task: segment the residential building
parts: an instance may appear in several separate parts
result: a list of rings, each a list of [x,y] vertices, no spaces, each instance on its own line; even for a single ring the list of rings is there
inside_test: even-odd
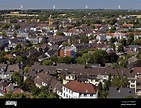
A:
[[[60,52],[60,57],[70,56],[74,56],[72,57],[76,58],[76,47],[73,45],[65,47],[61,47]]]
[[[130,97],[135,98],[135,92],[134,88],[129,88],[115,87],[109,87],[109,98],[126,98]]]
[[[71,98],[76,99],[80,98],[81,99],[94,99],[98,98],[98,90],[97,86],[93,85],[94,84],[83,83],[75,81],[71,81],[66,84],[62,86],[62,90],[61,95],[59,94],[60,97],[64,99],[69,99]]]

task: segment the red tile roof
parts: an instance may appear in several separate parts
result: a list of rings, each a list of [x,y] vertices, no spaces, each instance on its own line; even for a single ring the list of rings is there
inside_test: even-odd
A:
[[[134,69],[135,73],[141,73],[141,67],[135,67]]]
[[[3,57],[5,57],[9,59],[14,58],[12,54],[7,54]]]
[[[73,92],[84,93],[96,93],[97,91],[97,87],[92,84],[86,83],[82,83],[75,81],[71,81],[66,84],[64,86],[69,89],[73,91]]]
[[[133,24],[123,24],[124,27],[133,27],[135,25]]]
[[[23,93],[25,92],[21,89],[20,88],[16,89],[13,93],[14,94]]]

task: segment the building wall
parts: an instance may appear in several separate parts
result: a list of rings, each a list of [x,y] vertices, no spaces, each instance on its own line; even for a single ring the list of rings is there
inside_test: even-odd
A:
[[[64,57],[64,50],[62,48],[60,51],[60,57]]]
[[[57,94],[61,96],[60,97],[64,99],[68,99],[73,98],[74,99],[81,98],[85,99],[90,98],[88,99],[92,98],[90,99],[98,98],[98,91],[94,94],[86,93],[88,94],[86,94],[75,92],[63,86],[62,89],[62,93]]]
[[[71,56],[71,51],[70,50],[66,50],[66,56]]]
[[[134,88],[135,90],[135,94],[136,92],[136,80],[132,81],[134,80],[129,80],[129,86],[130,88]]]
[[[74,56],[72,57],[76,58],[76,47],[65,47],[62,49],[60,49],[59,53],[60,51],[60,57],[70,56]]]

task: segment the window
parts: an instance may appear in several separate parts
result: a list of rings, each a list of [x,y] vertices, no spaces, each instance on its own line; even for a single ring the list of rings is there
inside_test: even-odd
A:
[[[87,94],[84,94],[84,96],[87,96]]]
[[[63,87],[64,92],[65,91],[65,87]]]
[[[131,85],[131,87],[135,87],[135,85]]]
[[[135,80],[131,80],[131,83],[135,83]]]

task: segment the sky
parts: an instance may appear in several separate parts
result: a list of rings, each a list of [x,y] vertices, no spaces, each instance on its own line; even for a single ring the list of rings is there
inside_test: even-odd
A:
[[[92,9],[118,9],[120,6],[120,9],[141,9],[141,0],[0,0],[0,9],[19,9],[21,6],[21,4],[23,8],[21,9],[53,9],[53,7],[56,9],[85,9],[87,4],[87,8]]]

